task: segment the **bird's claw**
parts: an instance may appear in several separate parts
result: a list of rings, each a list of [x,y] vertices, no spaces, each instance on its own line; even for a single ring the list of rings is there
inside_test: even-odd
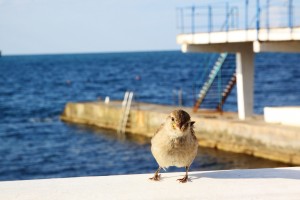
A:
[[[179,181],[181,183],[186,183],[188,180],[188,176],[184,176],[183,178],[179,179],[176,180]]]
[[[160,179],[161,175],[159,174],[156,174],[151,178],[148,179],[155,181],[160,181]]]

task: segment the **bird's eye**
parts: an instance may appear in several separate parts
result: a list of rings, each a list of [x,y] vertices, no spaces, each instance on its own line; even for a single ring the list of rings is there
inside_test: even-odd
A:
[[[173,116],[171,119],[174,123],[174,119],[175,120]]]

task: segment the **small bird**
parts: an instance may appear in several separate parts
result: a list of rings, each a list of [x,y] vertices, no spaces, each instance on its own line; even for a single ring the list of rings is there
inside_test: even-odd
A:
[[[184,177],[176,180],[182,183],[186,183],[188,180],[188,174],[189,168],[197,154],[198,146],[197,138],[194,133],[193,126],[195,122],[191,120],[190,115],[183,110],[175,110],[170,113],[165,122],[160,127],[156,132],[151,141],[151,151],[159,166],[153,177],[149,180],[160,181],[160,176],[159,171],[163,168],[167,168],[170,166],[185,167],[186,173]]]

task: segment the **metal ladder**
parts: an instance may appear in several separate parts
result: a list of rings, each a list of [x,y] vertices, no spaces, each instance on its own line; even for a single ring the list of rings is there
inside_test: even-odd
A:
[[[236,83],[236,73],[233,73],[233,74],[227,85],[223,91],[222,94],[222,98],[220,103],[218,104],[217,109],[218,111],[222,111],[222,108],[227,98],[231,92],[233,88]]]
[[[126,130],[126,127],[128,120],[130,112],[131,105],[133,97],[133,92],[127,92],[129,91],[125,92],[124,98],[122,104],[122,108],[120,120],[118,129],[117,133],[120,134],[124,134]]]
[[[214,65],[208,77],[208,79],[204,84],[200,91],[199,96],[199,97],[196,102],[194,106],[194,107],[193,111],[196,112],[203,101],[207,93],[215,79],[225,60],[227,56],[227,53],[221,53]]]

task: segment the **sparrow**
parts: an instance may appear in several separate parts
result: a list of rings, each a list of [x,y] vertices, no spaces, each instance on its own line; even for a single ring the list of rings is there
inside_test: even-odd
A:
[[[198,142],[194,132],[194,121],[191,121],[191,117],[186,111],[182,110],[175,110],[170,113],[166,119],[165,123],[163,123],[152,138],[151,141],[151,151],[153,155],[159,166],[153,177],[149,180],[160,181],[160,175],[159,173],[162,168],[167,168],[170,166],[185,167],[186,173],[184,177],[180,179],[176,179],[181,183],[186,183],[188,180],[188,173],[190,166],[197,154],[198,148]]]

